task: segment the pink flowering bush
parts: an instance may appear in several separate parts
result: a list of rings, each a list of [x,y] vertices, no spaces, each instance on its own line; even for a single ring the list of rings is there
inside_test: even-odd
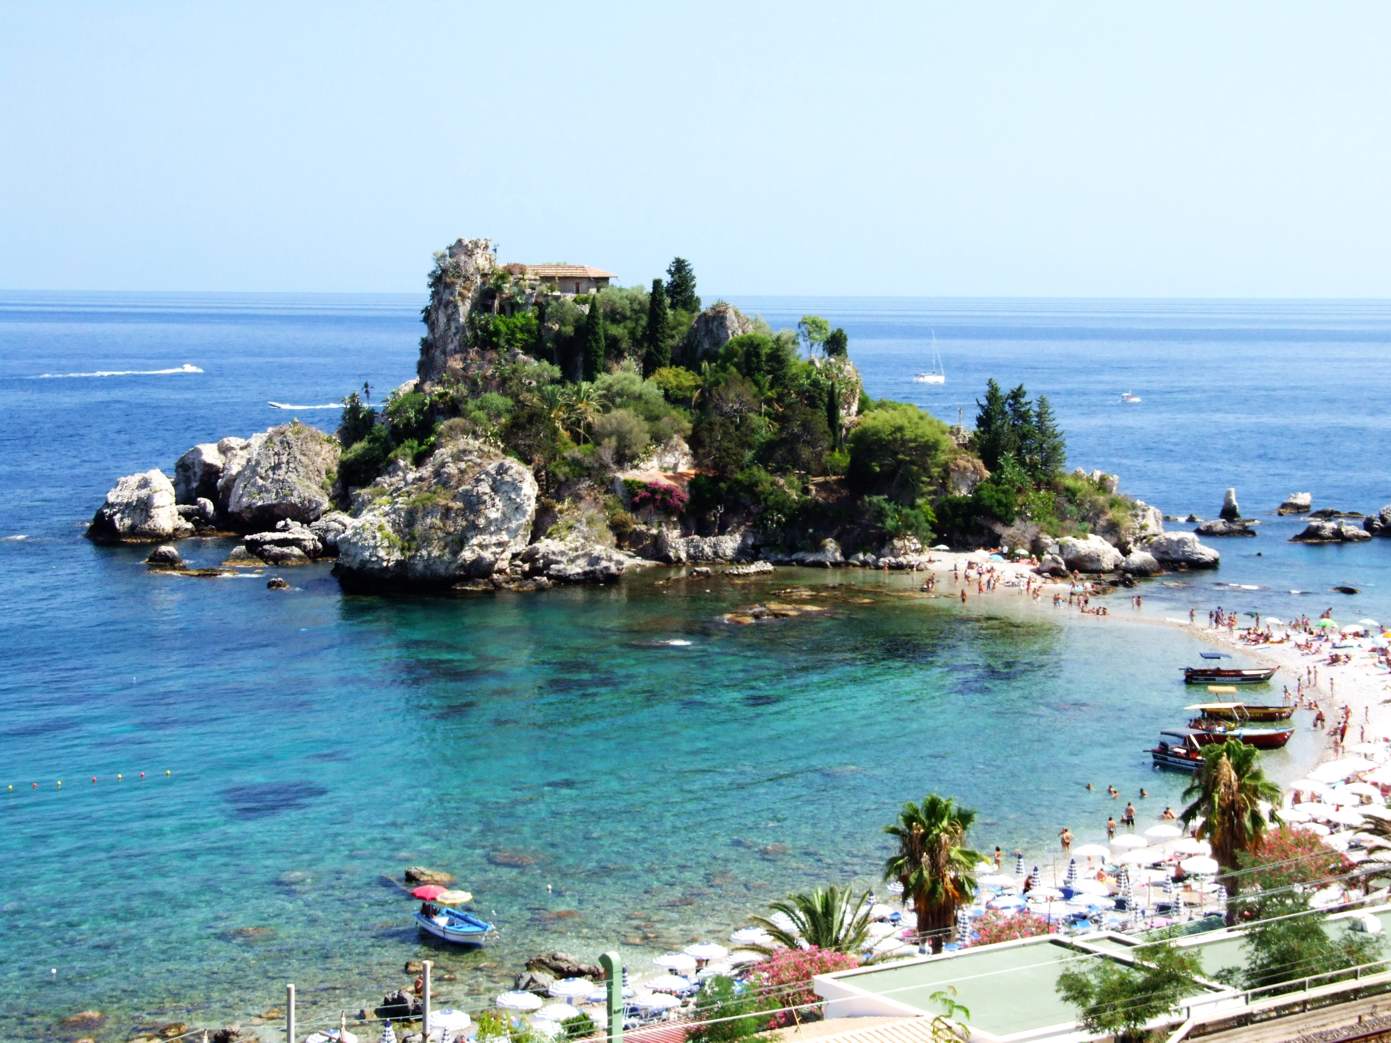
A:
[[[677,486],[670,483],[659,481],[651,481],[643,483],[635,483],[636,487],[631,489],[631,502],[634,509],[652,508],[657,511],[670,514],[679,514],[687,507],[688,497],[686,492]]]
[[[1033,913],[1022,911],[1009,914],[999,910],[989,910],[973,924],[973,935],[970,945],[984,945],[1032,937],[1049,933],[1054,930],[1044,918]]]
[[[811,978],[815,975],[858,967],[860,962],[857,956],[833,950],[813,947],[806,949],[783,948],[774,951],[771,956],[755,967],[749,979],[756,989],[777,989],[778,1005],[786,1007],[799,1007],[817,1002],[818,998],[812,987]],[[779,1011],[771,1015],[768,1029],[776,1029],[819,1014],[819,1006],[795,1011]]]

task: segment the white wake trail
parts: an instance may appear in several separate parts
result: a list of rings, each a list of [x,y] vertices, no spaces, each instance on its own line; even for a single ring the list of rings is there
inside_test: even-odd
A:
[[[205,371],[197,366],[186,363],[176,367],[148,370],[100,371],[57,373],[43,373],[38,375],[32,379],[63,379],[169,375],[192,374],[201,374]]]

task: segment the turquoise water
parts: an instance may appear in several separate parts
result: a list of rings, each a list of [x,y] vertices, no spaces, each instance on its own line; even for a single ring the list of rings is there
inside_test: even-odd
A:
[[[869,879],[885,851],[878,832],[902,801],[936,789],[980,809],[977,844],[1049,852],[1061,824],[1092,840],[1116,805],[1082,783],[1152,791],[1142,816],[1176,800],[1182,779],[1152,773],[1142,750],[1188,699],[1176,676],[1198,647],[1181,631],[1130,624],[1123,600],[1104,621],[1020,610],[1011,592],[960,605],[919,595],[911,577],[785,571],[758,581],[674,580],[658,570],[613,588],[449,601],[345,597],[322,566],[292,573],[299,590],[278,595],[254,581],[147,576],[137,550],[93,548],[78,536],[113,475],[171,461],[193,441],[285,420],[266,400],[324,403],[366,379],[384,389],[410,375],[417,332],[410,300],[125,299],[0,300],[0,536],[27,535],[0,543],[0,635],[9,665],[0,682],[0,988],[8,998],[0,1038],[61,1039],[60,1016],[90,1006],[112,1013],[99,1037],[117,1041],[139,1023],[231,1021],[280,1004],[286,980],[301,987],[303,1023],[361,1007],[402,982],[401,963],[430,952],[407,925],[411,904],[386,882],[412,861],[452,870],[503,928],[498,950],[474,956],[434,953],[456,979],[441,986],[452,1001],[482,1004],[528,955],[544,948],[648,950],[724,933],[773,896],[827,879]],[[1171,337],[1137,358],[1130,333],[1047,346],[1005,306],[975,308],[972,346],[944,351],[951,381],[936,409],[975,390],[978,365],[1055,395],[1078,461],[1122,471],[1127,487],[1173,511],[1215,507],[1233,471],[1251,475],[1251,511],[1312,482],[1307,467],[1335,460],[1346,507],[1390,501],[1377,398],[1385,314],[1325,324],[1329,359],[1351,358],[1341,377],[1302,378],[1300,411],[1319,420],[1252,453],[1241,435],[1218,471],[1211,431],[1188,417],[1218,409],[1218,387],[1248,369],[1231,357],[1266,347],[1246,332],[1207,355],[1180,335],[1188,318],[1146,317]],[[1344,601],[1355,616],[1388,612],[1389,541],[1349,548],[1292,547],[1272,533],[1232,548],[1220,574],[1147,589],[1156,614],[1262,597],[1321,608],[1314,596],[1228,591],[1218,581],[1321,590],[1354,575],[1366,593]],[[859,305],[845,317],[873,394],[899,393],[921,333],[934,327],[944,350],[958,341],[934,303]],[[824,613],[750,627],[725,625],[719,616],[796,583]],[[1170,393],[1136,377],[1166,350],[1222,369]],[[204,374],[34,380],[37,373],[167,368],[190,361]],[[1109,385],[1139,389],[1156,410],[1116,414]],[[1312,751],[1304,734],[1270,762],[1283,775]],[[1098,320],[1057,306],[1045,326],[1091,330]],[[225,547],[187,544],[191,557],[212,563]]]

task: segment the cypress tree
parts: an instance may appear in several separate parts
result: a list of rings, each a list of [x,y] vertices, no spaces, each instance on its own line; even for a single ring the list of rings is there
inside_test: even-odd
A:
[[[1011,449],[1010,415],[1005,396],[996,380],[992,378],[987,381],[985,401],[977,400],[978,409],[975,437],[977,451],[987,469],[993,472],[998,468],[1001,460]]]
[[[1066,465],[1066,445],[1064,436],[1058,427],[1050,404],[1046,396],[1040,394],[1034,414],[1033,435],[1034,445],[1032,455],[1034,467],[1034,478],[1041,483],[1050,482],[1060,474]]]
[[[835,450],[841,448],[843,437],[838,386],[833,378],[829,384],[827,395],[827,420],[831,435],[832,446]]]
[[[675,257],[667,268],[668,279],[665,287],[668,305],[675,309],[692,312],[700,311],[700,299],[696,292],[696,281],[693,269],[689,261],[680,257]]]
[[[595,292],[591,297],[589,309],[584,323],[581,349],[584,380],[592,382],[606,369],[606,350],[604,326],[599,293]]]
[[[649,376],[658,369],[670,365],[670,346],[668,342],[668,313],[665,287],[660,277],[652,280],[647,320],[642,336],[644,376]]]

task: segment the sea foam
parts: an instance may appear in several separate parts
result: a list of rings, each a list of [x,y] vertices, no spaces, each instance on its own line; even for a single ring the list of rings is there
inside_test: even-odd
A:
[[[169,375],[192,374],[201,374],[205,371],[197,366],[186,363],[176,367],[148,370],[100,371],[57,373],[43,373],[32,379],[61,379]]]
[[[318,404],[300,404],[286,403],[269,400],[268,405],[276,409],[300,411],[342,409],[342,402],[337,402]]]

